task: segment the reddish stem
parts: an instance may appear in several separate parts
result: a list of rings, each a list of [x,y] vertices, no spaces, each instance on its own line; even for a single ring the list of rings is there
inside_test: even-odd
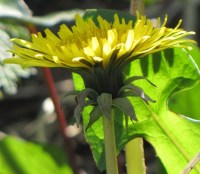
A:
[[[66,121],[65,116],[61,109],[58,95],[55,87],[53,78],[51,72],[49,68],[43,68],[43,70],[46,82],[49,89],[50,94],[54,104],[56,113],[57,113],[57,118],[60,125],[60,129],[62,136],[67,140],[65,141],[69,142],[69,138],[66,139],[66,128],[67,124]]]
[[[72,149],[71,140],[66,136],[67,134],[66,130],[67,124],[67,120],[66,122],[65,116],[61,109],[59,99],[52,75],[52,74],[49,68],[43,68],[43,71],[47,85],[47,86],[49,89],[50,94],[53,102],[54,104],[55,110],[57,114],[57,119],[60,126],[60,131],[64,141],[64,147],[68,157],[68,160],[71,166],[74,173],[74,174],[78,174],[78,170],[76,166],[75,159],[74,150]],[[37,30],[35,26],[33,25],[28,25],[27,27],[31,33],[37,33]]]
[[[59,123],[60,127],[60,131],[64,141],[65,145],[66,146],[64,146],[67,153],[69,162],[75,174],[77,174],[78,173],[75,161],[75,157],[73,153],[73,150],[71,145],[71,141],[66,135],[66,130],[67,124],[64,113],[63,112],[61,109],[59,99],[55,86],[53,78],[51,72],[49,68],[43,68],[43,70],[46,82],[50,92],[50,94],[54,104],[56,113],[57,113],[57,119]]]

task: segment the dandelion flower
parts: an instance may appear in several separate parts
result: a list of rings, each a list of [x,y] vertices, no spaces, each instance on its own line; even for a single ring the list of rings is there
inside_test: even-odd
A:
[[[113,22],[111,23],[100,16],[97,17],[97,24],[91,18],[86,21],[79,15],[75,17],[76,24],[70,28],[65,25],[61,25],[57,35],[53,34],[49,29],[44,30],[45,36],[40,33],[32,34],[32,40],[28,41],[15,38],[11,40],[13,43],[13,49],[9,51],[15,55],[11,58],[4,59],[4,63],[12,63],[19,64],[23,67],[37,66],[44,67],[62,67],[70,69],[73,72],[78,73],[82,77],[85,84],[85,89],[81,91],[77,91],[77,106],[74,113],[75,119],[79,124],[82,111],[85,106],[88,105],[88,102],[94,106],[90,114],[90,120],[87,127],[89,127],[102,115],[110,117],[109,112],[105,111],[105,108],[117,107],[121,110],[133,120],[135,117],[135,111],[127,96],[138,96],[146,102],[155,102],[139,87],[135,86],[132,82],[139,79],[145,79],[149,82],[145,77],[134,76],[124,80],[123,77],[123,70],[129,63],[146,55],[169,48],[175,47],[190,48],[183,43],[187,42],[194,42],[193,40],[187,39],[184,37],[195,33],[185,31],[179,28],[181,21],[181,19],[175,28],[166,28],[167,16],[161,25],[159,17],[156,26],[144,16],[137,16],[137,20],[134,24],[132,20],[126,22],[124,18],[120,19],[115,13]],[[106,100],[108,102],[101,102]],[[88,99],[86,103],[86,98]]]
[[[82,76],[87,87],[91,87],[99,92],[110,92],[116,95],[119,89],[123,84],[121,75],[124,67],[132,61],[144,56],[167,48],[176,47],[188,47],[183,44],[186,42],[195,42],[184,37],[195,33],[193,32],[188,32],[179,28],[181,20],[175,28],[166,28],[167,16],[161,25],[159,17],[155,26],[154,26],[152,22],[144,16],[139,16],[138,14],[135,24],[131,20],[127,22],[122,17],[121,21],[116,13],[114,16],[114,21],[111,23],[100,16],[97,19],[98,23],[97,24],[91,19],[84,21],[81,16],[77,14],[75,18],[76,24],[70,29],[65,24],[61,25],[57,35],[53,34],[49,29],[44,30],[45,36],[40,33],[32,34],[32,41],[28,41],[15,38],[11,40],[14,44],[13,49],[9,51],[15,56],[4,60],[4,63],[12,63],[19,64],[23,67],[37,66],[46,67],[61,67],[68,68]]]
[[[113,54],[115,54],[114,64],[119,64],[131,61],[139,57],[149,54],[171,47],[186,47],[181,43],[188,42],[192,42],[194,41],[182,38],[195,32],[187,32],[179,28],[181,20],[175,28],[166,28],[167,17],[166,16],[164,22],[160,27],[160,19],[158,19],[157,25],[154,27],[151,21],[144,16],[138,16],[137,20],[134,25],[130,20],[127,24],[123,18],[120,22],[118,15],[114,14],[114,23],[110,23],[101,17],[97,17],[98,25],[91,19],[84,21],[80,15],[76,15],[76,24],[70,29],[65,25],[61,25],[57,36],[48,29],[44,31],[46,36],[44,36],[40,33],[36,34],[32,34],[32,40],[31,42],[19,39],[13,39],[11,40],[14,44],[12,52],[15,56],[11,59],[4,60],[7,63],[14,63],[22,65],[24,67],[34,66],[57,67],[64,67],[72,69],[87,68],[100,64],[102,68],[107,68],[113,60]]]

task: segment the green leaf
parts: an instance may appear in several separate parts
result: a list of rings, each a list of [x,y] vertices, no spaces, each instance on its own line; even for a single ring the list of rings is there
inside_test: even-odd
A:
[[[193,88],[177,92],[178,93],[175,93],[171,96],[170,97],[168,103],[169,109],[177,113],[191,117],[191,118],[200,120],[200,109],[199,105],[200,101],[200,83],[198,82],[196,86]],[[193,49],[189,51],[189,54],[192,55],[199,69],[200,69],[200,50],[197,45],[192,45],[193,47]]]
[[[94,19],[92,20],[98,24],[97,21],[97,17],[100,16],[104,19],[105,19],[110,22],[113,22],[114,20],[113,16],[116,14],[118,14],[119,18],[122,19],[122,18],[127,22],[131,20],[134,21],[136,20],[136,17],[132,15],[131,15],[128,13],[120,11],[107,9],[89,9],[84,13],[83,17],[85,20],[90,19]]]
[[[151,115],[143,115],[142,117],[138,114],[143,107],[136,101],[132,101],[136,109],[136,114],[139,120],[144,120],[148,122],[145,125],[140,127],[137,131],[141,132],[142,136],[153,145],[158,155],[165,167],[168,174],[180,173],[191,159],[198,153],[200,145],[200,139],[198,138],[200,135],[200,122],[196,120],[192,120],[186,117],[182,117],[168,110],[167,105],[167,101],[170,95],[177,91],[179,91],[194,86],[199,78],[199,72],[192,59],[192,55],[188,56],[188,54],[185,50],[178,48],[174,49],[169,49],[163,52],[154,54],[137,62],[133,63],[130,69],[130,74],[144,75],[158,87],[156,89],[145,83],[137,81],[139,86],[146,92],[156,100],[154,104],[150,103],[146,108]],[[199,166],[190,173],[200,173],[200,166]],[[129,127],[129,134],[131,134],[131,127],[136,126],[131,124]],[[132,134],[134,134],[136,128],[133,128]]]
[[[104,140],[103,129],[102,118],[100,117],[97,121],[92,124],[87,130],[85,129],[84,129],[87,142],[89,143],[93,156],[99,170],[102,171],[105,169],[105,162],[104,145]],[[85,106],[83,113],[82,112],[83,118],[83,124],[84,128],[88,128],[87,127],[89,123],[90,118],[90,114],[93,108],[92,106],[87,106],[86,108]]]
[[[200,109],[199,105],[200,101],[200,83],[198,83],[194,88],[178,92],[173,94],[169,99],[168,105],[170,110],[171,110],[182,115],[185,115],[190,117],[191,118],[195,119],[200,120]]]
[[[189,54],[190,55],[191,55],[194,60],[194,61],[197,66],[199,70],[200,68],[200,60],[199,56],[200,54],[200,50],[199,46],[198,46],[194,44],[190,44],[192,43],[188,44],[190,43],[186,44],[192,47],[192,49],[187,51]]]
[[[74,83],[74,85],[76,90],[83,90],[85,87],[84,82],[82,78],[79,74],[73,73],[72,72],[72,76]]]
[[[152,97],[157,102],[147,105],[138,97],[130,98],[134,107],[138,121],[139,122],[133,123],[129,121],[129,129],[128,134],[126,128],[126,121],[124,116],[121,111],[115,108],[115,130],[117,150],[118,152],[123,149],[125,144],[132,139],[136,137],[143,137],[152,144],[155,149],[158,156],[161,160],[168,174],[180,173],[194,156],[200,151],[200,124],[198,120],[193,120],[188,117],[183,117],[168,110],[168,99],[173,93],[193,87],[199,79],[199,71],[196,64],[194,62],[194,58],[198,63],[199,58],[199,54],[194,53],[181,48],[175,48],[173,49],[168,49],[162,52],[159,52],[135,61],[131,65],[127,72],[126,79],[130,78],[132,76],[143,76],[158,87],[156,88],[146,81],[139,80],[134,81],[134,85],[140,87],[147,95]],[[97,165],[101,171],[105,169],[104,149],[102,127],[102,120],[98,119],[85,133],[87,141],[88,141],[92,150]],[[89,119],[89,114],[93,107],[88,107],[84,109],[83,117],[84,127],[87,126]],[[196,174],[200,173],[200,164],[198,164],[196,168],[192,170],[191,174]],[[95,17],[94,13],[92,16],[88,15],[88,17]],[[77,77],[77,83],[79,82]]]
[[[0,169],[2,174],[40,174],[38,173],[47,174],[53,174],[57,173],[62,174],[71,174],[73,173],[70,167],[68,166],[66,157],[63,155],[64,153],[62,150],[57,147],[53,146],[36,143],[30,142],[10,136],[6,136],[3,140],[0,141],[0,150],[1,148],[0,157],[0,164],[1,162]]]
[[[180,173],[191,159],[195,156],[199,150],[200,144],[200,123],[184,117],[175,114],[167,109],[167,101],[170,95],[177,91],[193,87],[199,78],[199,73],[190,56],[188,58],[188,53],[179,48],[174,49],[169,49],[163,52],[157,53],[145,58],[132,62],[130,70],[130,76],[136,75],[139,76],[145,76],[152,82],[156,84],[157,88],[145,81],[135,81],[134,83],[142,88],[145,92],[156,100],[156,103],[150,103],[147,105],[140,99],[136,97],[131,98],[136,114],[138,121],[135,123],[129,122],[129,131],[127,135],[125,123],[125,118],[119,110],[115,110],[115,128],[117,151],[119,152],[129,140],[135,137],[143,137],[153,145],[159,157],[162,161],[168,173],[169,174]],[[103,139],[101,118],[99,119],[87,130],[86,137],[91,147],[96,162],[101,171],[105,169]],[[88,124],[89,117],[86,115],[92,110],[89,107],[84,110],[84,127]],[[194,174],[199,172],[192,171]],[[175,168],[174,164],[178,164]]]
[[[106,93],[102,93],[102,94],[98,96],[97,101],[97,102],[99,106],[99,107],[104,115],[109,119],[110,119],[111,110],[112,108],[111,109],[112,101],[112,94]]]
[[[162,114],[158,114],[152,113],[152,118],[153,120],[144,125],[136,131],[140,131],[144,134],[143,137],[152,144],[155,149],[158,156],[161,160],[168,174],[180,173],[199,151],[200,144],[199,140],[200,132],[200,122],[196,121],[193,121],[175,114],[172,112],[165,110]],[[198,174],[200,171],[200,165],[196,165],[198,166],[192,170],[191,174]],[[131,132],[130,128],[128,132]]]

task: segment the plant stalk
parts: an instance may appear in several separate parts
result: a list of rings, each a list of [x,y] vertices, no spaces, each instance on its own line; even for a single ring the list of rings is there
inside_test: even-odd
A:
[[[62,110],[61,109],[58,95],[54,82],[51,72],[49,68],[43,68],[43,72],[50,95],[54,105],[57,116],[57,118],[60,128],[60,132],[64,142],[64,148],[66,153],[68,157],[69,162],[74,173],[74,174],[78,174],[78,169],[76,165],[74,151],[72,148],[72,144],[70,139],[67,136],[66,128],[67,126],[67,122],[65,118],[65,116]],[[31,33],[36,33],[38,32],[36,27],[34,25],[29,24],[27,27]]]
[[[137,10],[140,14],[144,14],[144,0],[131,0],[130,3],[130,14],[132,15],[136,15]]]
[[[146,172],[144,160],[143,140],[142,138],[141,138],[136,138],[130,141],[130,142],[126,144],[125,148],[126,152],[126,160],[127,170],[127,174],[145,174]]]
[[[64,113],[63,112],[61,109],[59,99],[55,86],[53,78],[51,72],[49,68],[43,68],[43,71],[47,85],[48,86],[51,97],[54,104],[55,110],[57,114],[57,118],[60,128],[60,132],[64,141],[64,147],[66,152],[68,156],[68,159],[74,173],[74,174],[78,174],[78,172],[75,160],[74,151],[72,147],[71,141],[66,135],[67,132],[66,131],[67,124]]]
[[[107,174],[118,174],[117,154],[116,151],[115,137],[114,126],[114,115],[112,112],[111,117],[109,120],[106,116],[103,115],[102,118],[103,122],[104,140],[105,150],[106,168]]]
[[[143,139],[141,138],[136,138],[127,143],[125,147],[126,159],[127,170],[127,174],[144,174],[146,173],[146,169],[144,160],[144,156]],[[144,14],[145,5],[144,0],[131,0],[130,3],[130,14],[135,15],[136,15],[137,11],[141,14]]]

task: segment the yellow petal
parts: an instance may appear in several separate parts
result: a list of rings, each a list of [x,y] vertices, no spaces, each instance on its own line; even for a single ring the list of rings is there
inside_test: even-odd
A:
[[[95,53],[95,55],[100,56],[101,54],[101,47],[97,38],[98,37],[92,37],[91,41],[91,45],[90,46]]]
[[[134,30],[132,29],[133,30],[129,30],[127,35],[127,39],[125,43],[125,47],[128,52],[131,48],[133,44],[134,38],[135,33],[134,35]]]

